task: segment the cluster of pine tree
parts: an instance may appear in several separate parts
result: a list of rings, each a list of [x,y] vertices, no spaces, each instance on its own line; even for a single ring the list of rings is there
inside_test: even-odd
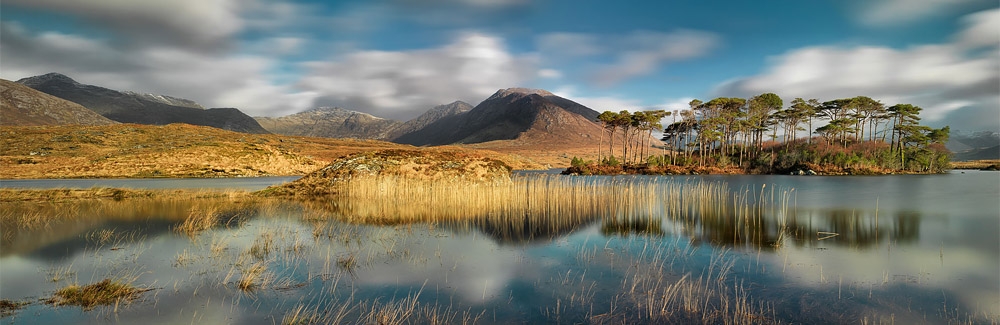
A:
[[[950,128],[933,129],[919,124],[921,108],[910,104],[886,105],[877,100],[863,96],[821,102],[815,99],[795,98],[787,108],[777,94],[765,93],[748,99],[721,97],[704,102],[696,99],[689,103],[691,109],[675,111],[604,112],[598,117],[610,139],[607,151],[601,149],[599,162],[586,162],[575,158],[573,164],[578,171],[589,168],[585,173],[617,173],[640,169],[646,172],[667,166],[733,168],[756,173],[782,173],[804,169],[823,169],[833,173],[878,174],[901,172],[931,173],[945,171],[949,166],[950,153],[943,145],[948,139]],[[663,129],[662,151],[650,155],[642,137],[649,137],[652,130],[662,127],[660,121],[672,116],[674,121]]]

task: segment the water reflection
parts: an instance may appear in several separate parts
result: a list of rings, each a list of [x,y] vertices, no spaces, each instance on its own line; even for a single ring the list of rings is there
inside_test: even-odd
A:
[[[264,200],[254,201],[240,201],[211,199],[186,201],[155,199],[120,201],[89,200],[61,204],[28,202],[8,205],[0,218],[0,257],[16,255],[23,257],[55,261],[96,246],[120,246],[142,241],[170,232],[189,219],[198,219],[207,215],[212,216],[211,223],[207,228],[239,228],[248,220],[259,216],[265,208],[274,205],[273,201]]]
[[[413,313],[437,313],[474,317],[486,310],[494,322],[704,322],[703,315],[724,315],[748,322],[848,322],[910,320],[935,322],[996,320],[996,307],[975,305],[997,301],[996,249],[991,240],[978,237],[956,242],[953,236],[998,223],[995,219],[960,218],[914,209],[871,209],[867,203],[841,207],[790,204],[785,191],[732,191],[723,184],[663,178],[540,178],[515,182],[510,186],[406,190],[402,183],[367,193],[302,202],[249,199],[94,201],[55,204],[33,203],[6,206],[0,217],[1,298],[10,299],[42,298],[65,283],[45,279],[50,270],[73,270],[76,281],[85,282],[126,271],[138,273],[137,281],[159,287],[156,300],[116,316],[127,323],[160,314],[176,315],[174,321],[240,321],[276,324],[296,310],[326,310],[316,320],[333,321],[327,314],[375,321],[373,311],[421,305]],[[64,309],[35,306],[21,315],[39,315],[39,321],[88,322]],[[248,277],[259,288],[251,292],[239,289],[237,283]],[[748,315],[734,313],[736,306],[747,307]],[[184,224],[199,230],[187,233]]]

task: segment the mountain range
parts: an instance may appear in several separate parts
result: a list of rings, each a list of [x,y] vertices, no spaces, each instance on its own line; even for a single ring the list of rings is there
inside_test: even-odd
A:
[[[461,101],[434,107],[416,118],[403,122],[380,118],[368,114],[335,107],[322,107],[282,117],[256,117],[257,121],[270,132],[288,135],[328,137],[343,137],[384,140],[419,146],[457,144],[477,144],[498,141],[513,141],[523,144],[557,144],[561,147],[594,145],[602,129],[594,121],[599,113],[587,107],[544,90],[521,88],[501,89],[475,107]]]
[[[208,126],[245,133],[268,133],[254,119],[235,108],[217,108],[205,109],[193,101],[167,96],[114,90],[92,85],[82,84],[64,75],[57,73],[48,74],[21,79],[17,83],[56,97],[81,105],[111,120],[123,123],[162,125],[177,123]]]
[[[285,135],[336,138],[374,139],[421,146],[431,146],[453,144],[473,144],[486,149],[503,148],[523,149],[529,147],[546,149],[595,147],[603,129],[595,122],[598,112],[573,101],[539,89],[515,88],[501,89],[474,107],[466,102],[458,101],[434,107],[414,119],[403,122],[377,117],[369,114],[336,107],[320,107],[281,117],[250,117],[235,108],[216,108],[206,109],[195,101],[171,96],[114,90],[98,86],[82,84],[60,73],[50,73],[3,84],[8,89],[31,90],[47,99],[44,103],[57,100],[62,104],[40,104],[35,106],[48,106],[48,112],[42,109],[30,116],[50,114],[87,114],[89,110],[100,115],[90,114],[94,121],[80,122],[44,122],[59,124],[73,123],[84,124],[111,123],[115,122],[160,125],[178,123],[208,126],[246,133],[273,133]],[[4,102],[4,119],[15,124],[28,124],[29,118],[7,117],[20,114],[6,107],[22,107]]]

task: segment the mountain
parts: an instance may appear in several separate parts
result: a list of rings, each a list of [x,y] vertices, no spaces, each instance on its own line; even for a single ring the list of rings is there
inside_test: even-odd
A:
[[[50,95],[11,81],[0,79],[0,125],[40,126],[45,125],[107,125],[116,123],[78,104]]]
[[[336,107],[321,107],[278,118],[264,117],[256,117],[257,122],[271,133],[286,135],[337,138],[379,139],[389,139],[392,131],[399,127],[401,123],[397,121],[376,117],[366,113],[358,112]]]
[[[97,86],[82,84],[64,75],[55,72],[43,75],[25,78],[16,82],[48,94],[79,104],[109,119],[124,123],[163,125],[173,123],[183,123],[206,126],[246,133],[268,133],[254,119],[234,108],[218,108],[204,109],[193,101],[160,95],[118,91]]]
[[[429,125],[442,119],[466,113],[474,107],[462,101],[456,101],[449,104],[435,106],[426,112],[415,118],[403,123],[393,131],[390,139],[394,139],[406,134],[420,130]]]
[[[950,136],[949,140],[946,144],[947,148],[955,153],[952,160],[957,161],[975,160],[996,159],[1000,159],[1000,134],[988,131],[975,132],[970,134],[957,131]]]
[[[140,93],[129,91],[122,91],[122,93],[143,99],[148,101],[160,103],[173,106],[185,107],[201,109],[205,109],[203,106],[192,100],[163,95],[147,93]]]
[[[543,90],[519,88],[509,88],[500,90],[468,112],[442,118],[421,129],[401,135],[393,141],[400,143],[418,145],[439,145],[459,143],[479,143],[500,140],[513,140],[525,144],[547,144],[560,147],[596,144],[603,129],[594,121],[599,113],[582,105]]]

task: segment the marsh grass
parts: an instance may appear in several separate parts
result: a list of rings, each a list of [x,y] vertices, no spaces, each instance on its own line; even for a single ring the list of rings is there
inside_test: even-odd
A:
[[[51,282],[58,282],[66,280],[75,277],[76,273],[73,269],[73,265],[71,264],[66,266],[60,267],[51,268],[46,271],[46,274]]]
[[[29,304],[29,302],[11,300],[9,299],[0,299],[0,317],[5,317],[10,316]]]
[[[100,305],[113,305],[117,306],[122,303],[128,303],[140,297],[142,293],[153,289],[147,288],[142,288],[136,287],[120,279],[104,279],[102,281],[83,286],[75,285],[71,285],[58,290],[47,302],[55,306],[70,305],[80,306],[85,310],[90,310]]]

